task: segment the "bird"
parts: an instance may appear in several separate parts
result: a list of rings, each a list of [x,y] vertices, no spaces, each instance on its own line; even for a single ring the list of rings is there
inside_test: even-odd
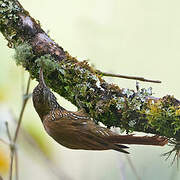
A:
[[[67,110],[61,106],[57,101],[55,95],[51,92],[50,88],[46,85],[43,74],[43,69],[41,66],[39,74],[39,83],[34,89],[32,95],[33,103],[34,107],[42,122],[45,130],[55,141],[65,147],[70,149],[83,150],[113,150],[124,153],[129,154],[127,150],[129,147],[123,144],[132,144],[155,145],[162,146],[168,143],[167,138],[158,136],[157,135],[149,137],[150,136],[120,135],[110,130],[109,128],[103,127],[95,123],[91,117],[88,114],[81,110],[75,112]]]

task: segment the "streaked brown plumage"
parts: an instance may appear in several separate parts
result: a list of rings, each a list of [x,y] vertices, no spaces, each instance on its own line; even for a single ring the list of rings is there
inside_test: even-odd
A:
[[[59,105],[54,95],[46,85],[44,81],[42,69],[41,68],[39,78],[39,83],[36,87],[33,92],[33,103],[36,111],[41,119],[45,129],[48,134],[55,140],[60,144],[68,148],[73,149],[96,150],[105,150],[112,149],[120,152],[129,153],[123,149],[129,148],[128,147],[120,144],[134,144],[155,145],[162,146],[167,143],[167,139],[159,136],[147,137],[148,136],[141,137],[130,135],[119,135],[111,131],[110,129],[102,127],[94,123],[92,119],[86,114],[81,111],[75,112],[68,111]]]

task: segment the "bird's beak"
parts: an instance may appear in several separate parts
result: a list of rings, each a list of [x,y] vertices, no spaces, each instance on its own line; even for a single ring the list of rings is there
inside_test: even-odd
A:
[[[41,66],[39,76],[39,83],[46,87],[45,80],[44,82],[43,70]]]

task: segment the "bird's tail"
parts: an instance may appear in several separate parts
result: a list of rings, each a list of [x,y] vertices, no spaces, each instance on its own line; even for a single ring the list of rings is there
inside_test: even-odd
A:
[[[125,149],[130,148],[121,144],[114,144],[115,147],[113,149],[120,152],[124,153],[129,154],[129,152],[123,149]]]
[[[163,146],[168,143],[168,139],[167,138],[156,135],[152,136],[142,136],[126,135],[114,135],[116,136],[111,136],[107,137],[108,141],[115,144],[129,144],[144,145],[148,145]]]

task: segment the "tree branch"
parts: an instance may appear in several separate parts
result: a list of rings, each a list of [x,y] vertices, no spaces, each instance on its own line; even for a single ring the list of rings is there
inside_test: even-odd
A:
[[[40,24],[34,20],[24,8],[20,4],[17,0],[0,0],[0,30],[8,42],[8,46],[15,49],[16,53],[15,58],[18,65],[22,65],[31,75],[32,78],[36,78],[38,80],[39,67],[42,62],[44,63],[45,78],[47,85],[60,95],[64,97],[78,107],[84,109],[97,122],[101,122],[109,127],[114,126],[126,130],[127,132],[138,131],[156,134],[170,138],[175,138],[176,140],[180,140],[180,101],[176,100],[173,96],[165,96],[162,98],[158,98],[150,97],[152,93],[150,89],[141,89],[136,92],[125,88],[120,88],[114,84],[109,84],[102,78],[103,74],[101,71],[95,69],[88,65],[87,61],[80,62],[75,58],[71,56],[50,38],[41,28]]]
[[[99,72],[102,76],[113,77],[123,78],[128,79],[141,81],[146,82],[157,83],[161,83],[161,81],[159,80],[152,80],[144,78],[144,77],[130,76],[118,74],[109,73],[105,72]]]

